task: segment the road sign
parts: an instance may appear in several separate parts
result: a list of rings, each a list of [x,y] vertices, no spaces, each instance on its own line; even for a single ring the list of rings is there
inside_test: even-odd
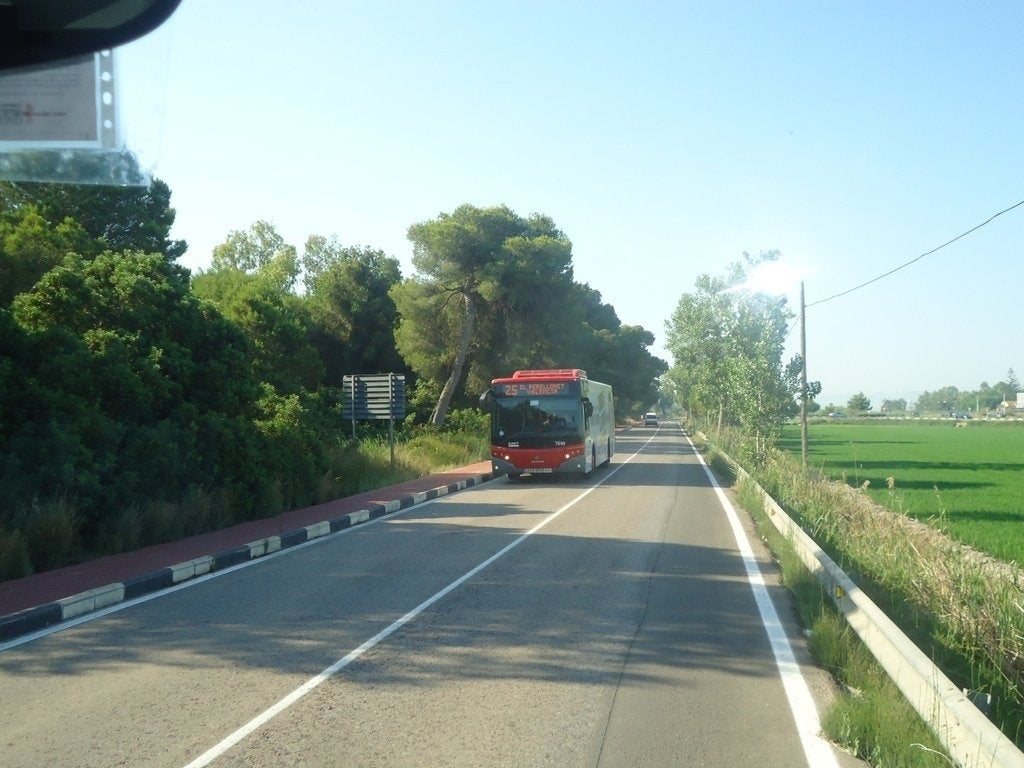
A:
[[[359,420],[384,420],[405,418],[405,377],[399,373],[363,375],[346,375],[343,379],[343,406],[345,418]]]

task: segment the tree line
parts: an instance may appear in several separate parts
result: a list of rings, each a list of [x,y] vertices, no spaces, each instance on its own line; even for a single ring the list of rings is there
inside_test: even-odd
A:
[[[1016,403],[1018,392],[1022,391],[1022,387],[1013,369],[1009,368],[1005,379],[990,385],[988,382],[981,382],[976,390],[961,390],[954,386],[946,386],[933,391],[924,391],[916,400],[914,410],[921,413],[940,413],[955,412],[959,413],[992,412],[1002,410],[1004,402]]]
[[[779,259],[778,251],[765,251],[754,257],[744,252],[742,260],[730,264],[723,275],[702,274],[696,279],[694,292],[683,294],[667,324],[668,346],[675,363],[663,379],[663,397],[685,409],[691,421],[720,432],[726,428],[737,428],[747,437],[740,460],[758,462],[779,435],[784,422],[799,412],[801,398],[806,397],[810,409],[822,388],[818,381],[803,383],[801,357],[783,360],[784,347],[794,316],[785,297],[764,294],[747,280],[753,268]]]
[[[675,363],[662,379],[659,407],[664,412],[676,407],[682,409],[692,422],[718,432],[735,427],[744,435],[743,460],[757,463],[778,436],[784,423],[799,414],[804,397],[809,415],[823,410],[816,398],[823,392],[820,381],[803,381],[803,361],[799,355],[783,360],[785,341],[795,328],[795,316],[785,297],[761,293],[749,278],[754,270],[780,258],[773,249],[754,256],[744,253],[741,260],[729,264],[722,275],[700,274],[692,292],[684,293],[666,324],[667,347]],[[952,386],[922,393],[911,408],[918,413],[963,413],[996,411],[1006,400],[1013,402],[1022,387],[1012,367],[1004,380],[991,385],[984,381],[976,390],[961,390]],[[863,392],[855,393],[844,406],[853,414],[872,411],[872,403]],[[905,399],[885,399],[879,408],[886,413],[903,413],[909,410]],[[842,410],[832,403],[824,407],[825,414]]]
[[[1004,403],[1010,403],[1010,408],[1015,408],[1017,393],[1023,390],[1014,370],[1011,366],[1005,379],[993,384],[984,381],[974,390],[963,390],[951,385],[931,391],[925,390],[910,407],[905,398],[882,399],[878,412],[885,414],[901,414],[911,412],[921,414],[932,414],[1000,412],[1004,410]],[[847,403],[849,410],[856,413],[872,412],[872,403],[862,391],[852,396]],[[826,411],[834,411],[836,406],[828,405]]]
[[[0,578],[52,567],[139,542],[138,527],[152,528],[153,509],[177,520],[176,533],[191,533],[324,500],[330,493],[331,455],[347,439],[339,389],[346,373],[405,373],[411,398],[406,429],[443,429],[453,410],[471,407],[491,377],[529,367],[579,367],[615,387],[618,413],[640,412],[657,398],[657,378],[668,366],[647,351],[655,338],[643,328],[623,324],[597,291],[573,278],[571,242],[546,215],[521,216],[503,206],[480,208],[468,205],[409,227],[415,273],[403,277],[398,260],[373,247],[342,245],[335,236],[310,235],[301,254],[265,220],[229,234],[212,252],[210,268],[195,274],[176,263],[188,245],[169,236],[174,217],[169,186],[156,179],[147,188],[0,183],[0,540]]]

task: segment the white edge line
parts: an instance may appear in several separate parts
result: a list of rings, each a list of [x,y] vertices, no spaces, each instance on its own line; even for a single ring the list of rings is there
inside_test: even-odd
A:
[[[837,759],[830,743],[822,737],[820,721],[815,703],[797,662],[787,635],[772,601],[748,539],[735,510],[699,450],[694,447],[694,452],[710,482],[725,512],[744,563],[752,591],[775,658],[776,663],[804,751],[808,766],[815,768],[838,768]],[[688,435],[686,440],[693,445]]]

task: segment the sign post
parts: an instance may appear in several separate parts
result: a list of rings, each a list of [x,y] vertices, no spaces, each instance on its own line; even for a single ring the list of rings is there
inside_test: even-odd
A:
[[[401,374],[378,374],[346,375],[343,379],[343,413],[345,418],[351,420],[353,439],[356,434],[356,420],[380,420],[387,419],[389,423],[389,437],[392,466],[395,459],[395,444],[394,421],[405,417],[405,377]]]

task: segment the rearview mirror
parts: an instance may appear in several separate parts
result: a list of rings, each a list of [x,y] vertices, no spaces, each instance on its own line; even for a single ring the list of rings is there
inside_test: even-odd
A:
[[[495,393],[493,389],[488,389],[479,397],[479,406],[482,411],[489,413],[495,411]]]
[[[165,21],[180,4],[180,0],[0,0],[0,69],[32,66],[77,57],[122,45],[149,33]]]

